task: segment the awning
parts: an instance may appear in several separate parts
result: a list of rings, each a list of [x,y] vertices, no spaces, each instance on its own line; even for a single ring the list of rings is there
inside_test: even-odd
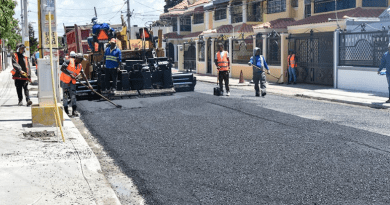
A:
[[[210,10],[214,8],[214,6],[213,2],[211,2],[206,4],[205,4],[203,8],[205,9],[203,10]]]

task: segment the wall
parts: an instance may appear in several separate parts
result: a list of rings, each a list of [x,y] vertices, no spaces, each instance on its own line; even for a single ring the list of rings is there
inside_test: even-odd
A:
[[[184,68],[184,50],[183,45],[178,45],[178,66],[177,66],[179,71],[183,72],[185,71]]]
[[[370,92],[377,92],[384,93],[388,94],[388,86],[387,81],[385,76],[377,75],[377,68],[368,68],[340,66],[338,68],[338,83],[337,81],[338,87],[336,88],[343,89],[356,90]]]
[[[207,69],[205,65],[205,62],[203,61],[198,61],[197,59],[197,73],[204,74],[205,74],[207,73]]]
[[[199,24],[191,24],[191,32],[197,32],[207,30],[205,27],[205,23],[201,23]]]

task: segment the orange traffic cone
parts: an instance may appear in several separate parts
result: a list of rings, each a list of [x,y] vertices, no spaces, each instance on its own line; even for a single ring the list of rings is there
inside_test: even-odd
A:
[[[239,83],[244,83],[243,71],[241,70],[240,74]]]

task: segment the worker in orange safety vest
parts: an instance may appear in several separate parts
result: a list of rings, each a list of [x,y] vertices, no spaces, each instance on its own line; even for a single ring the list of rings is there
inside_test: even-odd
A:
[[[75,55],[75,58],[71,57],[69,60],[65,60],[61,67],[62,72],[60,76],[61,84],[61,86],[63,90],[63,104],[65,112],[69,115],[68,102],[68,97],[72,98],[71,99],[72,111],[72,116],[74,117],[78,117],[79,115],[77,111],[76,112],[77,107],[76,102],[76,81],[80,75],[80,73],[82,77],[87,83],[89,88],[93,88],[92,87],[89,83],[89,82],[84,73],[81,63],[84,59],[82,54],[80,53],[79,53]]]
[[[219,51],[216,53],[215,58],[215,63],[219,72],[218,73],[219,84],[221,92],[221,95],[223,95],[223,80],[225,83],[226,92],[226,96],[230,96],[229,81],[230,66],[229,55],[227,51],[224,51],[224,45],[221,43],[218,44]]]
[[[11,72],[13,77],[11,78],[15,80],[15,84],[18,96],[18,105],[21,106],[23,105],[23,101],[22,103],[23,97],[22,90],[24,90],[25,98],[26,98],[27,106],[29,106],[33,103],[30,99],[28,87],[28,82],[31,81],[31,77],[30,64],[28,58],[29,57],[24,56],[25,45],[21,43],[16,46],[17,50],[12,57],[12,61],[13,69]]]
[[[289,72],[288,84],[292,83],[296,84],[296,75],[297,61],[296,56],[293,50],[291,50],[289,51],[288,62],[288,74]]]

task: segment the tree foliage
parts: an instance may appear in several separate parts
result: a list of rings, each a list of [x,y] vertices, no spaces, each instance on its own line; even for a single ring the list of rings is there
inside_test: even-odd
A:
[[[33,28],[31,24],[28,25],[29,31],[29,39],[30,49],[31,53],[33,53],[38,50],[37,45],[38,47],[38,41],[36,37],[35,39],[35,33]]]
[[[13,49],[15,48],[17,43],[22,41],[21,40],[20,30],[18,27],[18,20],[13,18],[14,13],[14,8],[16,7],[16,3],[12,0],[0,0],[0,39],[4,39],[8,40],[5,43],[11,47]]]

